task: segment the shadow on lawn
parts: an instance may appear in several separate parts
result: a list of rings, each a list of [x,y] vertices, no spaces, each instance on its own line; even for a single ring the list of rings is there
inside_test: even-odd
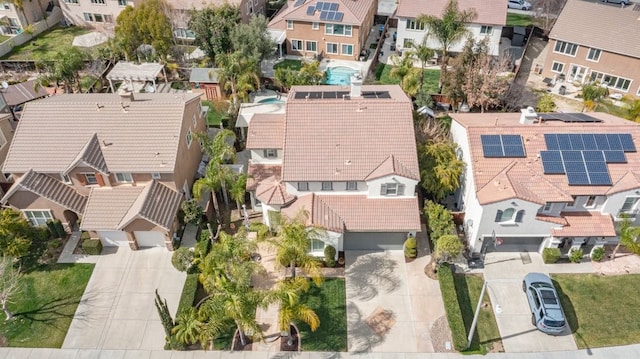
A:
[[[552,279],[555,288],[558,294],[565,316],[570,328],[571,332],[576,334],[576,338],[583,342],[584,346],[588,348],[589,346],[580,335],[576,333],[579,327],[579,322],[572,302],[568,295],[564,292],[560,284],[556,280]]]
[[[31,310],[15,313],[14,314],[15,319],[26,321],[30,323],[35,322],[39,322],[48,324],[52,324],[57,322],[59,318],[74,318],[74,311],[69,311],[68,308],[77,306],[80,301],[71,297],[66,298],[53,299],[45,303],[43,303],[38,307]],[[65,328],[56,328],[62,330]]]

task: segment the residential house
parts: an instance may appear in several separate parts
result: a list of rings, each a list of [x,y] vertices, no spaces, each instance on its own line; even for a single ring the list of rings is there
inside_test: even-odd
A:
[[[14,130],[14,122],[10,113],[7,113],[6,106],[0,103],[0,125],[0,167],[4,163],[9,149],[10,144],[13,138]],[[4,195],[5,191],[10,187],[10,178],[4,175],[0,176],[0,195]],[[1,96],[0,101],[1,103]]]
[[[4,35],[12,35],[21,33],[28,25],[36,23],[46,18],[47,14],[53,10],[54,6],[54,2],[49,0],[37,0],[33,1],[22,1],[22,9],[16,7],[12,1],[4,1],[0,3],[0,21],[3,23],[0,26],[0,33]]]
[[[606,85],[612,93],[635,96],[640,96],[640,47],[637,40],[640,36],[639,16],[638,7],[611,6],[596,2],[592,3],[579,0],[568,0],[549,35],[547,54],[543,67],[542,74],[546,77],[578,84],[597,82]]]
[[[426,25],[416,20],[419,15],[427,15],[440,17],[449,0],[404,0],[399,3],[395,16],[398,20],[397,31],[397,49],[401,51],[410,49],[413,44],[421,44],[425,36],[428,36],[427,46],[433,49],[440,50],[442,45],[435,37],[430,35]],[[487,0],[483,1],[473,0],[457,0],[458,6],[460,10],[475,10],[477,16],[467,26],[468,32],[476,42],[489,37],[489,54],[496,56],[500,56],[499,47],[502,30],[506,23],[507,9],[507,0]],[[460,52],[467,41],[466,37],[460,41],[450,45],[449,52]]]
[[[141,94],[121,96],[116,94],[66,94],[28,103],[25,107],[2,171],[11,174],[15,182],[0,202],[4,205],[20,210],[33,225],[44,225],[47,220],[60,219],[68,230],[78,227],[89,232],[93,238],[100,238],[104,246],[129,246],[133,249],[151,246],[165,246],[172,250],[172,239],[178,224],[176,214],[184,197],[190,198],[190,192],[201,157],[201,148],[193,133],[205,131],[206,127],[199,94]]]
[[[248,130],[246,147],[251,153],[248,169],[247,189],[250,193],[253,210],[262,212],[264,222],[272,228],[277,227],[280,216],[295,218],[302,210],[308,213],[308,225],[324,229],[322,239],[312,242],[311,253],[321,256],[326,245],[332,245],[339,251],[361,249],[401,249],[407,236],[420,230],[420,211],[416,194],[419,173],[412,115],[412,103],[399,86],[362,86],[362,80],[352,79],[351,91],[341,86],[294,86],[289,93],[285,113],[257,113],[253,115]]]
[[[451,134],[466,165],[455,201],[459,211],[464,213],[463,228],[471,251],[525,251],[536,252],[548,247],[562,247],[565,255],[572,248],[583,248],[586,253],[598,246],[617,243],[615,224],[626,215],[637,224],[640,199],[640,154],[636,151],[640,143],[640,128],[638,124],[604,113],[560,113],[536,114],[532,107],[518,113],[452,113]]]
[[[331,2],[311,0],[290,0],[281,9],[270,22],[268,27],[273,38],[280,38],[281,54],[297,55],[308,57],[315,57],[320,56],[324,58],[350,60],[355,60],[359,59],[361,52],[365,50],[366,42],[372,28],[377,7],[377,0],[338,0]]]

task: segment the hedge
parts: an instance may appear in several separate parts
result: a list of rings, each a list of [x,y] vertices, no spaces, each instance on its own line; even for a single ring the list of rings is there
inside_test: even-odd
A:
[[[197,289],[198,285],[198,273],[195,273],[187,275],[176,313],[177,318],[182,312],[187,310],[188,308],[193,307]]]
[[[66,234],[67,234],[65,230],[63,225],[59,219],[57,219],[53,222],[56,232],[58,238],[65,238]]]
[[[87,239],[89,240],[84,240],[82,243],[82,248],[84,252],[90,255],[100,255],[102,250],[102,245],[100,240],[98,239]]]
[[[453,343],[456,350],[461,351],[466,350],[467,339],[467,335],[465,326],[458,300],[454,282],[453,274],[448,264],[442,264],[438,270],[438,278],[449,326],[451,330]]]
[[[561,255],[561,250],[558,248],[544,248],[542,254],[542,258],[544,263],[546,264],[555,263],[560,259]]]

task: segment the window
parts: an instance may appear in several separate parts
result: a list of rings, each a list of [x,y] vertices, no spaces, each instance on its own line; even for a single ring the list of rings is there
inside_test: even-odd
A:
[[[325,245],[323,241],[315,239],[312,239],[310,242],[310,252],[323,252],[324,254],[324,249]]]
[[[572,201],[567,203],[566,206],[566,207],[571,208],[575,206],[575,202],[576,198],[575,196],[572,196]]]
[[[409,18],[406,22],[406,29],[411,30],[419,30],[424,31],[425,29],[425,25],[424,23],[413,20],[409,20]]]
[[[578,45],[562,41],[557,41],[554,50],[554,52],[560,53],[571,56],[575,56],[577,51]]]
[[[332,182],[322,182],[322,190],[325,191],[331,191],[333,189],[332,186]]]
[[[357,182],[353,181],[348,181],[346,185],[346,189],[349,191],[352,191],[357,190]]]
[[[178,38],[193,39],[195,39],[195,33],[191,30],[184,28],[175,28],[174,31],[174,36]],[[111,21],[107,21],[107,16],[111,16],[109,15],[105,15],[105,21],[109,22],[113,22]]]
[[[95,23],[96,22],[104,22],[103,17],[101,14],[94,14]]]
[[[312,29],[315,30],[319,30],[319,23],[317,22],[313,22],[312,25]]]
[[[152,172],[151,174],[151,178],[154,179],[161,179],[161,174],[158,172]]]
[[[84,173],[85,181],[87,185],[94,185],[98,184],[98,182],[95,174],[93,173]]]
[[[325,24],[325,34],[331,35],[346,36],[351,36],[352,34],[352,26],[350,25],[334,24]]]
[[[64,183],[68,184],[72,184],[71,178],[66,174],[61,174],[61,178]]]
[[[302,40],[291,40],[291,47],[293,51],[302,51],[303,48],[303,44]]]
[[[124,183],[132,183],[133,181],[131,173],[116,173],[115,176],[117,182]]]
[[[118,0],[118,5],[121,6],[127,6],[127,0]]]
[[[411,48],[413,45],[413,40],[409,38],[405,38],[403,42],[403,47],[406,48]]]
[[[601,55],[601,51],[600,49],[590,48],[587,56],[587,60],[591,61],[598,62]]]
[[[636,95],[639,96],[640,96],[640,87],[639,87],[637,92]]]
[[[309,189],[308,182],[299,182],[298,181],[297,186],[298,191],[308,191]]]
[[[336,43],[326,43],[327,51],[328,54],[338,54],[338,44]]]
[[[10,6],[9,3],[5,3],[7,2],[3,3],[2,4],[2,5],[5,11],[6,10],[10,10]],[[64,1],[67,2],[67,0]]]
[[[47,220],[52,220],[54,219],[51,213],[51,211],[47,210],[26,210],[22,212],[28,220],[33,226],[39,226],[46,225]]]
[[[597,196],[589,196],[586,202],[585,207],[590,208],[591,208],[595,207],[596,197]]]
[[[546,202],[544,206],[542,211],[545,212],[549,212],[551,210],[552,204],[553,203]]]
[[[491,26],[481,26],[480,33],[481,34],[485,35],[489,35],[493,33],[493,27]]]
[[[93,15],[90,13],[83,13],[84,19],[85,21],[89,22],[93,22]]]
[[[540,309],[541,303],[538,296],[536,291],[532,288],[529,288],[530,294],[531,292],[532,298],[534,299],[535,307]]]
[[[10,26],[14,27],[18,27],[20,26],[18,20],[15,18],[7,18],[9,21]]]
[[[192,120],[192,124],[193,122],[194,130],[197,126],[197,117],[194,113]]]
[[[289,30],[293,30],[294,26],[294,24],[293,20],[287,20],[287,29]]]
[[[551,71],[557,73],[563,73],[564,67],[564,63],[553,61]]]
[[[305,41],[305,46],[306,51],[311,52],[317,52],[317,42],[315,41]]]
[[[267,149],[265,150],[264,151],[264,157],[267,158],[277,158],[277,150],[275,149]]]
[[[193,136],[191,130],[188,130],[187,134],[186,135],[187,147],[190,148],[192,142]]]
[[[633,212],[637,204],[640,199],[639,197],[627,197],[621,209],[620,208],[620,213],[626,213],[628,214]]]
[[[621,91],[628,92],[631,82],[631,80],[624,78],[595,71],[591,71],[590,76],[590,81],[595,82],[599,82],[603,84],[607,85],[607,87],[616,89]]]
[[[251,1],[250,1],[246,3],[246,10],[247,14],[251,14],[253,12],[252,5]]]
[[[495,222],[502,223],[518,223],[522,222],[525,210],[521,210],[517,211],[513,208],[508,208],[504,210],[498,210],[496,214]]]
[[[103,4],[103,5],[105,4],[105,0],[91,0],[91,3],[94,4]]]
[[[344,55],[353,55],[353,45],[349,44],[342,44],[341,47],[341,54]]]
[[[104,21],[107,23],[111,23],[115,22],[113,20],[113,16],[109,14],[102,15],[104,16]]]

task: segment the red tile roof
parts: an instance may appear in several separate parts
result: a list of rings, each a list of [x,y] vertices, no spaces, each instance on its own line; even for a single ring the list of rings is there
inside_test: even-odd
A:
[[[294,6],[295,0],[289,0],[272,19],[269,23],[268,27],[278,29],[286,29],[286,20],[291,20],[311,23],[312,22],[320,22],[320,11],[316,11],[311,15],[307,15],[307,7],[316,5],[318,1],[313,0],[304,2],[301,6]],[[338,3],[338,12],[343,12],[342,24],[361,26],[370,8],[377,5],[377,1],[371,0],[332,0],[330,1],[323,1]]]
[[[412,172],[393,155],[391,155],[364,179],[371,180],[391,175],[398,175],[409,178],[420,180],[419,174]]]
[[[263,164],[256,164],[249,162],[247,175],[247,180],[246,187],[247,191],[255,191],[259,183],[273,177],[278,181],[280,180],[281,176],[281,171],[282,169],[281,165]]]
[[[283,147],[284,127],[284,114],[255,114],[252,118],[248,131],[246,149],[280,149]]]
[[[259,183],[256,189],[256,197],[262,202],[271,205],[283,205],[292,202],[296,197],[289,194],[286,190],[286,186],[280,181],[276,180],[275,176],[263,181]]]
[[[507,0],[458,0],[458,5],[459,9],[464,10],[474,8],[477,15],[472,23],[495,25],[500,25],[504,26],[506,24],[507,10]],[[396,17],[414,18],[422,14],[440,17],[449,0],[402,0],[399,4],[396,13]]]
[[[562,212],[561,215],[566,221],[567,225],[560,229],[553,229],[551,234],[555,237],[587,237],[594,236],[615,237],[616,233],[612,217],[608,214],[601,214],[589,212]]]

